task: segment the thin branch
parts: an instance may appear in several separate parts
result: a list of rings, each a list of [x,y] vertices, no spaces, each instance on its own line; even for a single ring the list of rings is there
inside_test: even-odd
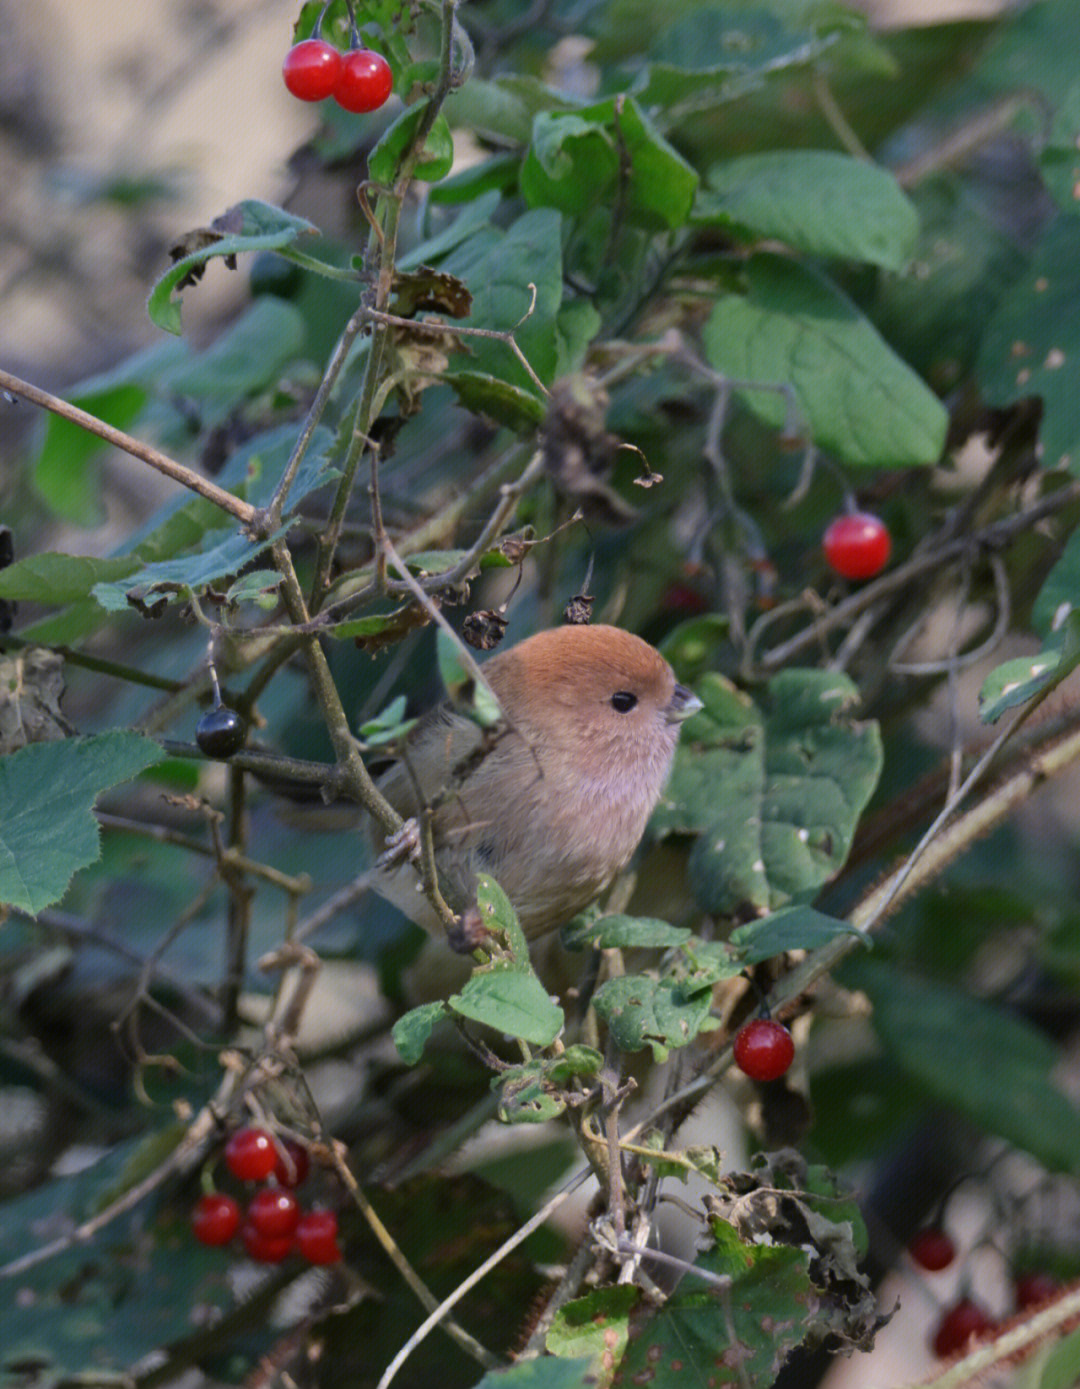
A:
[[[257,509],[159,451],[56,396],[0,369],[0,390],[6,390],[52,412],[95,435],[148,465],[169,478],[210,501],[245,525],[250,525],[257,517]]]
[[[445,1317],[456,1304],[494,1268],[537,1229],[593,1174],[587,1168],[571,1179],[466,1279],[437,1307],[413,1334],[387,1367],[377,1384],[376,1389],[387,1389],[410,1354]]]

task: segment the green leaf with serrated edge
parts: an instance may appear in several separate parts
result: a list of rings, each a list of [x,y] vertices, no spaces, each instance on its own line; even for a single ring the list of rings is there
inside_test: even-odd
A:
[[[743,156],[712,167],[707,177],[708,189],[698,194],[691,221],[720,224],[758,239],[777,240],[805,254],[861,261],[897,271],[903,270],[914,253],[918,227],[917,211],[888,170],[854,157],[833,151],[799,150]]]
[[[528,945],[510,900],[492,876],[482,873],[477,875],[476,904],[483,922],[488,929],[501,933],[508,943],[514,965],[523,970],[531,970]]]
[[[548,1357],[523,1360],[507,1368],[489,1372],[476,1384],[475,1389],[598,1389],[596,1378],[592,1371],[592,1361],[587,1359],[565,1359]]]
[[[611,1369],[619,1363],[625,1348],[629,1330],[629,1316],[641,1298],[641,1290],[629,1283],[617,1286],[598,1288],[563,1305],[556,1314],[547,1333],[545,1345],[550,1353],[561,1358],[589,1357],[595,1368],[598,1389],[611,1382]]]
[[[148,565],[120,582],[95,584],[93,595],[107,611],[126,611],[128,607],[128,593],[151,592],[160,584],[181,585],[185,588],[196,591],[245,567],[286,532],[282,530],[258,541],[249,540],[243,533],[233,533],[204,551],[199,553]],[[211,531],[210,535],[213,539],[219,533]]]
[[[728,939],[745,965],[762,962],[790,950],[813,950],[827,943],[838,935],[847,934],[866,939],[847,923],[818,912],[809,907],[800,905],[781,909],[767,917],[747,923],[735,929]]]
[[[731,1227],[719,1220],[711,1222],[715,1244],[697,1257],[692,1268],[731,1281],[730,1288],[711,1285],[689,1270],[667,1302],[659,1310],[645,1309],[631,1319],[631,1338],[612,1385],[624,1389],[639,1383],[685,1380],[688,1384],[737,1386],[741,1389],[769,1389],[789,1353],[806,1339],[813,1327],[818,1298],[807,1274],[808,1253],[788,1246],[744,1245]]]
[[[1052,1079],[1059,1058],[1051,1040],[1027,1022],[989,1003],[863,955],[845,964],[845,982],[868,993],[873,1005],[873,1028],[902,1068],[918,1079],[932,1099],[958,1111],[976,1124],[1037,1158],[1044,1166],[1057,1171],[1080,1172],[1080,1112]]]
[[[441,677],[449,698],[456,709],[484,728],[493,728],[502,717],[502,710],[494,694],[486,684],[476,680],[472,672],[462,659],[463,649],[460,641],[440,627],[437,634],[437,658]]]
[[[521,170],[521,193],[532,207],[553,207],[574,218],[619,192],[624,217],[657,230],[681,227],[689,216],[698,180],[696,172],[653,126],[634,100],[621,96],[569,111],[542,112],[535,118],[530,149]]]
[[[579,950],[593,946],[601,948],[627,948],[644,947],[659,948],[679,945],[688,940],[691,934],[687,928],[677,927],[658,919],[633,917],[621,914],[602,917],[588,922],[574,924],[562,933],[562,943],[566,949]]]
[[[1080,394],[1075,387],[1074,365],[1080,356],[1080,217],[1060,216],[1047,228],[1026,271],[1002,297],[984,332],[975,370],[982,395],[999,406],[1032,396],[1041,396],[1045,407],[1040,434],[1042,468],[1066,468],[1074,475],[1080,474]]]
[[[545,410],[538,394],[489,374],[469,371],[445,372],[440,379],[442,384],[450,386],[455,392],[464,408],[475,414],[487,416],[497,423],[519,432],[532,430],[543,421]]]
[[[460,993],[447,1000],[448,1006],[460,1015],[536,1046],[547,1046],[560,1034],[565,1021],[562,1009],[554,1003],[535,974],[513,967],[504,966],[473,974]]]
[[[261,250],[278,250],[290,244],[302,235],[315,233],[319,229],[305,219],[258,200],[247,200],[228,212],[230,231],[219,239],[180,258],[155,284],[148,301],[148,313],[153,323],[169,332],[179,334],[182,328],[180,291],[175,287],[195,268],[214,258]]]
[[[744,906],[769,912],[817,889],[837,873],[847,855],[858,819],[876,784],[882,765],[881,739],[876,724],[856,721],[851,714],[859,692],[847,676],[830,671],[788,670],[773,678],[756,706],[715,672],[704,676],[696,688],[706,708],[687,723],[677,751],[673,774],[651,823],[654,833],[696,834],[688,862],[689,884],[705,911],[729,914]]]
[[[944,445],[948,414],[939,399],[892,350],[855,306],[818,272],[779,256],[759,253],[746,267],[747,294],[721,296],[702,330],[707,358],[717,370],[740,379],[791,387],[798,412],[809,425],[813,441],[848,464],[888,467],[934,464]],[[751,390],[739,393],[747,407],[770,426],[779,427],[789,421],[787,403],[774,391]]]
[[[1008,710],[1028,702],[1037,695],[1057,685],[1080,664],[1080,611],[1073,611],[1066,616],[1058,631],[1053,633],[1040,652],[1031,656],[1016,658],[997,667],[988,675],[979,692],[979,717],[984,722],[992,723]]]
[[[407,1065],[414,1065],[420,1060],[432,1031],[437,1022],[447,1014],[446,1004],[439,1000],[420,1005],[406,1013],[395,1022],[392,1032],[392,1037],[397,1050]]]
[[[710,988],[667,977],[657,980],[645,975],[624,975],[607,980],[596,992],[593,1002],[596,1012],[606,1024],[613,1040],[622,1050],[635,1051],[650,1047],[657,1062],[665,1060],[669,1050],[689,1044],[699,1033],[708,1016],[711,1003]]]
[[[0,760],[0,902],[35,914],[61,898],[75,873],[97,859],[100,851],[98,826],[92,809],[98,795],[164,759],[165,752],[151,740],[135,733],[113,732],[104,735],[31,745]]]
[[[368,161],[369,179],[388,187],[395,181],[402,158],[413,143],[427,108],[427,102],[422,102],[406,109],[384,133],[370,155]],[[448,174],[453,164],[453,141],[449,125],[444,115],[438,114],[425,139],[424,146],[413,170],[413,177],[422,181],[437,182]]]

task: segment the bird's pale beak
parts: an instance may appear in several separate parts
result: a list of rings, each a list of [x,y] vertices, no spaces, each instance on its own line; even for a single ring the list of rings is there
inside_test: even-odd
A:
[[[681,723],[699,711],[704,707],[702,701],[688,688],[680,684],[676,684],[672,697],[664,711],[666,721],[670,723]]]

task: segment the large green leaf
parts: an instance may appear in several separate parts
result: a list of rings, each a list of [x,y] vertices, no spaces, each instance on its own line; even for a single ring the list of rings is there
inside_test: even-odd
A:
[[[552,1000],[535,974],[516,968],[500,967],[487,971],[478,971],[470,978],[460,993],[448,998],[448,1006],[460,1015],[536,1046],[547,1046],[558,1036],[564,1024],[563,1011]]]
[[[515,330],[516,340],[540,379],[550,384],[558,363],[556,316],[562,301],[561,217],[549,208],[536,208],[522,215],[502,234],[484,231],[458,248],[442,263],[442,269],[463,279],[473,295],[472,313],[465,324],[486,329]],[[538,397],[539,391],[506,345],[492,340],[469,339],[468,373],[493,376]],[[529,285],[536,286],[535,302],[529,315],[532,292]]]
[[[819,273],[779,256],[764,253],[753,257],[747,268],[747,294],[720,297],[702,333],[709,361],[721,372],[744,381],[789,385],[814,442],[848,464],[898,467],[936,462],[943,446],[947,422],[946,409],[932,392],[890,348],[860,311]],[[747,407],[772,426],[787,422],[786,405],[775,392],[753,390],[742,393]]]
[[[805,254],[858,260],[899,271],[905,267],[913,255],[918,229],[917,212],[890,172],[864,161],[834,151],[782,151],[741,157],[713,167],[708,176],[708,190],[700,194],[694,208],[694,221],[716,222],[759,239],[775,239]]]
[[[665,1061],[669,1050],[687,1045],[699,1034],[708,1019],[711,1002],[711,989],[694,981],[668,976],[656,979],[646,975],[621,975],[608,980],[598,989],[593,999],[596,1012],[607,1025],[612,1038],[623,1051],[635,1051],[650,1047],[657,1062]]]
[[[643,1383],[734,1386],[744,1389],[769,1389],[789,1352],[802,1342],[813,1327],[818,1299],[807,1273],[808,1253],[792,1247],[744,1244],[732,1228],[721,1221],[713,1221],[714,1245],[698,1256],[693,1269],[731,1282],[730,1286],[718,1286],[688,1271],[675,1292],[659,1309],[644,1309],[631,1319],[631,1339],[613,1382],[620,1389]]]
[[[535,119],[531,148],[521,170],[521,192],[532,206],[553,207],[570,216],[579,216],[601,203],[619,203],[623,215],[654,230],[673,229],[686,223],[699,179],[694,169],[653,127],[632,98],[610,98],[602,103],[570,111],[541,112]]]
[[[981,392],[992,405],[1001,405],[1033,395],[1040,395],[1046,405],[1042,430],[1043,462],[1046,467],[1067,467],[1074,473],[1080,472],[1080,393],[1076,385],[1076,363],[1080,358],[1080,217],[1061,215],[1042,238],[1029,269],[1003,297],[986,330],[976,364]]]
[[[954,1108],[991,1133],[1030,1153],[1050,1169],[1080,1172],[1080,1111],[1052,1079],[1059,1055],[1050,1039],[1020,1018],[986,1002],[939,983],[905,974],[892,964],[863,955],[846,966],[846,978],[868,994],[874,1006],[873,1025],[891,1053],[936,1101]]]
[[[788,670],[772,680],[760,705],[739,694],[717,674],[705,675],[697,688],[706,708],[688,724],[678,748],[673,776],[652,823],[657,832],[697,835],[689,860],[689,882],[704,909],[725,914],[747,907],[766,912],[810,894],[836,874],[846,858],[858,819],[876,784],[882,765],[881,739],[875,723],[855,720],[856,686],[843,674],[814,670]]]
[[[92,808],[99,794],[164,759],[164,751],[154,742],[136,733],[114,732],[98,736],[35,744],[0,759],[0,901],[35,914],[61,898],[75,872],[95,861],[99,853],[99,829]]]
[[[96,584],[114,582],[122,579],[139,567],[139,560],[132,555],[105,559],[60,553],[44,552],[15,562],[0,572],[0,598],[49,604],[71,603],[88,596]]]

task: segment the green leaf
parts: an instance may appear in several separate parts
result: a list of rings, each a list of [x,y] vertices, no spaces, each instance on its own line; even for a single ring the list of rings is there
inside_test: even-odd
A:
[[[686,619],[671,630],[659,645],[660,651],[672,666],[679,681],[685,684],[694,684],[708,670],[716,668],[719,649],[728,636],[730,622],[727,616],[712,613]]]
[[[498,1118],[505,1123],[543,1123],[562,1114],[566,1107],[566,1098],[545,1085],[545,1069],[543,1061],[536,1061],[515,1067],[493,1078],[492,1088],[500,1091]]]
[[[165,585],[169,592],[187,590],[198,591],[220,579],[233,575],[270,547],[284,531],[257,541],[249,540],[242,532],[235,532],[199,553],[148,565],[120,581],[100,583],[93,588],[93,595],[107,611],[126,611],[129,606],[128,595],[153,596],[155,590]],[[211,531],[209,539],[213,539],[220,533]]]
[[[1033,655],[1015,658],[997,667],[987,676],[979,693],[979,714],[982,721],[992,723],[1008,710],[1028,702],[1037,695],[1058,684],[1080,665],[1080,611],[1069,611],[1057,631],[1052,633],[1040,652]]]
[[[693,1268],[731,1281],[730,1289],[710,1284],[689,1271],[660,1310],[645,1309],[631,1320],[631,1339],[613,1382],[620,1389],[647,1382],[685,1382],[691,1385],[738,1386],[742,1389],[770,1389],[788,1353],[804,1341],[813,1326],[818,1299],[806,1271],[807,1253],[785,1246],[744,1245],[731,1227],[718,1220],[712,1223],[715,1245],[697,1257]]]
[[[406,109],[384,133],[369,156],[368,167],[370,180],[385,186],[391,186],[397,178],[403,156],[411,148],[428,107],[428,102],[422,102]],[[436,182],[448,175],[453,163],[453,143],[450,127],[445,116],[440,113],[435,118],[413,170],[413,177],[427,182]]]
[[[531,147],[521,170],[521,192],[530,205],[556,208],[569,216],[578,217],[601,203],[622,199],[623,214],[630,220],[653,230],[673,229],[684,225],[689,216],[698,181],[696,170],[656,131],[634,100],[619,96],[591,106],[568,111],[540,113],[535,119]]]
[[[1074,83],[1070,88],[1062,105],[1054,115],[1049,138],[1039,157],[1040,168],[1048,189],[1063,212],[1075,214],[1080,211],[1080,83]]]
[[[494,878],[487,874],[477,874],[477,887],[476,904],[485,926],[490,930],[501,932],[508,942],[514,965],[523,970],[531,970],[528,945],[511,902]]]
[[[847,934],[866,939],[848,923],[829,917],[806,906],[794,906],[781,909],[768,916],[735,928],[728,940],[736,950],[744,965],[766,961],[786,951],[803,949],[814,950],[840,935]]]
[[[535,117],[541,112],[567,106],[566,97],[530,75],[511,72],[489,80],[476,76],[447,99],[444,109],[454,128],[469,128],[503,146],[509,143],[524,147],[530,141]],[[436,199],[443,197],[445,184],[432,192]],[[453,185],[458,178],[456,174],[448,183]],[[518,161],[514,155],[515,176]]]
[[[36,492],[57,516],[83,527],[99,524],[104,515],[99,475],[90,465],[108,445],[99,436],[60,416],[49,413],[41,450],[33,469],[33,482]],[[128,383],[71,398],[72,402],[98,419],[125,431],[140,414],[148,397],[143,386]]]
[[[593,1002],[597,1013],[606,1024],[615,1043],[623,1050],[635,1051],[650,1047],[657,1062],[665,1061],[669,1050],[683,1046],[694,1040],[707,1020],[711,1003],[710,987],[670,977],[654,979],[646,975],[624,975],[607,980],[595,994]]]
[[[698,195],[692,220],[725,225],[756,238],[778,240],[795,250],[811,255],[857,260],[897,271],[903,270],[913,256],[918,230],[918,215],[890,172],[866,161],[833,151],[775,151],[737,158],[713,167],[708,176],[709,190]]]
[[[464,408],[475,414],[487,416],[497,423],[518,432],[532,431],[543,421],[545,413],[543,402],[536,393],[485,373],[467,371],[445,372],[440,379],[442,384],[449,385],[455,392]]]
[[[517,968],[503,966],[473,974],[461,992],[448,999],[448,1006],[460,1015],[536,1046],[546,1047],[560,1034],[565,1022],[562,1010],[551,998],[535,975]]]
[[[597,1380],[592,1371],[592,1361],[588,1359],[535,1358],[521,1361],[507,1368],[488,1372],[476,1385],[474,1389],[596,1389]]]
[[[443,262],[442,269],[463,279],[474,296],[468,326],[505,331],[513,330],[516,341],[539,378],[547,384],[553,380],[559,357],[556,317],[563,295],[562,223],[557,211],[541,207],[523,214],[502,234],[481,234],[460,246]],[[495,340],[470,339],[468,363],[461,375],[493,376],[539,398],[539,391],[506,345]],[[535,286],[535,302],[529,285]]]
[[[630,1284],[598,1288],[563,1305],[556,1314],[547,1333],[546,1346],[549,1352],[562,1358],[586,1357],[600,1370],[603,1364],[618,1364],[624,1352],[629,1331],[629,1317],[641,1298],[640,1289]]]
[[[204,425],[220,424],[235,411],[241,400],[277,383],[285,369],[300,353],[306,337],[305,319],[297,307],[278,298],[261,296],[203,352],[181,363],[162,377],[161,388],[196,403]]]
[[[463,713],[482,728],[493,728],[502,719],[502,710],[495,695],[485,683],[476,680],[472,671],[463,660],[464,649],[461,641],[440,627],[437,633],[437,658],[441,678],[451,702],[459,712]]]
[[[0,760],[0,902],[35,914],[62,898],[74,873],[99,858],[99,829],[92,810],[98,795],[164,759],[164,751],[151,740],[135,733],[113,732],[98,736],[34,744]]]
[[[771,75],[815,62],[835,43],[837,35],[800,24],[794,14],[792,23],[766,8],[702,5],[672,22],[669,12],[657,14],[662,33],[651,46],[650,59],[634,82],[633,91],[638,100],[668,126],[756,89]]]
[[[409,1065],[414,1065],[420,1060],[434,1026],[447,1012],[446,1005],[440,1000],[420,1005],[406,1013],[395,1022],[392,1032],[394,1044],[402,1058]]]
[[[981,392],[995,407],[1035,395],[1042,396],[1045,408],[1041,433],[1043,468],[1067,468],[1074,474],[1080,473],[1080,393],[1075,388],[1074,366],[1080,356],[1080,218],[1060,215],[1045,233],[1028,269],[1002,298],[985,331],[976,366]]]
[[[845,977],[868,994],[874,1006],[874,1028],[902,1068],[916,1078],[936,1101],[952,1107],[989,1132],[1006,1140],[1053,1170],[1080,1172],[1080,1112],[1052,1079],[1059,1058],[1051,1040],[1025,1021],[984,1001],[935,982],[903,973],[892,965],[862,955],[845,966]]]
[[[857,308],[819,273],[777,255],[754,255],[747,267],[747,294],[721,296],[704,327],[703,337],[709,362],[721,372],[746,381],[789,385],[815,443],[850,464],[889,467],[936,463],[944,443],[948,415],[940,401],[891,349]],[[772,427],[790,423],[784,401],[773,392],[751,390],[739,393],[749,409]]]
[[[853,719],[858,690],[847,676],[833,672],[792,669],[771,680],[760,705],[755,705],[715,673],[703,677],[696,688],[706,707],[688,723],[677,750],[673,775],[651,825],[656,833],[697,834],[687,866],[690,886],[704,910],[731,915],[748,906],[758,912],[773,911],[829,882],[844,863],[860,815],[877,782],[882,766],[881,740],[876,724]]]
[[[1050,1351],[1038,1380],[1037,1389],[1074,1389],[1080,1381],[1080,1330],[1074,1330],[1057,1342]]]
[[[593,946],[601,948],[662,948],[680,945],[691,937],[691,933],[687,928],[677,927],[658,919],[633,917],[621,914],[615,914],[589,921],[563,931],[562,942],[565,948],[576,950]]]
[[[241,252],[279,249],[290,244],[302,235],[314,233],[319,229],[305,219],[258,200],[248,200],[231,209],[218,220],[222,227],[220,235],[211,227],[211,233],[217,238],[178,260],[155,284],[148,301],[149,316],[154,323],[169,332],[179,334],[181,330],[181,295],[178,285],[195,269],[215,257],[233,256]]]
[[[17,601],[30,601],[47,604],[69,603],[88,597],[96,584],[120,580],[138,568],[139,561],[134,557],[103,559],[49,552],[45,552],[17,561],[0,571],[0,598]]]

